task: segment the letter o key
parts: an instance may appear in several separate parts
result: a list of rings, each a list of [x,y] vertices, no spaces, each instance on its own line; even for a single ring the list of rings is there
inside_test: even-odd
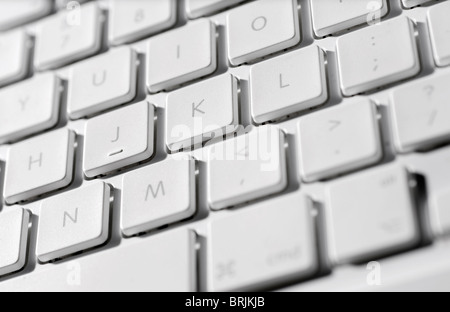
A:
[[[260,31],[264,29],[266,27],[267,23],[267,18],[263,16],[260,16],[253,20],[252,25],[252,29],[255,31]]]

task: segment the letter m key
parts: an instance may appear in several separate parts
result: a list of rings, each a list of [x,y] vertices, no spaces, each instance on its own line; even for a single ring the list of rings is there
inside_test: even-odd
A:
[[[148,185],[146,194],[145,201],[148,201],[150,193],[152,195],[153,199],[156,199],[161,191],[162,196],[165,196],[165,190],[163,181],[160,181],[157,186],[155,190],[152,185]]]

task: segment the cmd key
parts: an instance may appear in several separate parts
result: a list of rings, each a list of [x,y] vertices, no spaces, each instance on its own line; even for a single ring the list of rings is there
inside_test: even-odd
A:
[[[289,194],[222,215],[209,224],[207,243],[207,282],[205,287],[207,291],[251,291],[264,289],[281,283],[285,283],[308,277],[314,274],[318,266],[314,221],[308,205],[306,199],[297,194]]]
[[[340,83],[342,91],[345,96],[351,96],[373,90],[386,85],[412,77],[420,72],[420,64],[413,23],[408,17],[399,17],[381,23],[381,24],[368,27],[339,37],[337,41],[337,56],[338,62]]]

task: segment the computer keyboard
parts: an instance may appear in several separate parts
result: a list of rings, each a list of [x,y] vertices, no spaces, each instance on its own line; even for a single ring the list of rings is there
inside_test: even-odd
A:
[[[448,238],[450,231],[450,114],[447,84],[450,80],[450,1],[420,0],[252,0],[99,0],[81,1],[51,0],[0,0],[0,291],[333,291],[450,290],[450,272]]]

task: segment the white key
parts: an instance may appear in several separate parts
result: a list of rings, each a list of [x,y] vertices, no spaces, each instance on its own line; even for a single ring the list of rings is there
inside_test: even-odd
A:
[[[176,9],[177,5],[175,0],[141,1],[143,0],[110,0],[109,3],[109,40],[112,44],[117,45],[124,43],[133,41],[159,32],[169,28],[175,24],[177,17]]]
[[[385,255],[412,247],[418,242],[419,237],[411,194],[409,187],[408,175],[405,169],[397,165],[389,165],[368,171],[336,181],[327,187],[327,231],[330,244],[330,256],[333,261],[340,263],[365,260]]]
[[[372,25],[377,22],[388,13],[388,8],[386,0],[369,0],[323,1],[310,0],[313,25],[316,36],[321,37],[336,33],[365,23]]]
[[[300,172],[302,179],[306,182],[313,182],[321,179],[328,178],[364,167],[375,163],[381,160],[383,154],[379,129],[376,106],[368,100],[363,100],[341,105],[305,116],[300,118],[298,125]]]
[[[450,2],[443,2],[429,9],[428,14],[428,23],[430,31],[431,39],[434,55],[435,62],[437,66],[450,66],[450,40],[448,39],[450,31],[450,20],[447,18],[450,14]]]
[[[3,30],[15,27],[32,21],[42,17],[50,13],[52,9],[52,5],[51,1],[45,0],[2,0],[0,3],[0,30]]]
[[[207,176],[208,200],[212,209],[217,210],[226,208],[280,192],[287,187],[287,178],[284,134],[279,128],[272,126],[264,126],[254,130],[250,133],[225,142],[212,145],[208,154],[207,167]]]
[[[195,195],[195,161],[192,159],[169,159],[160,163],[154,164],[127,174],[123,178],[122,184],[121,223],[122,233],[127,236],[130,236],[155,229],[161,226],[177,222],[191,217],[196,212]]]
[[[48,269],[38,271],[12,279],[0,282],[0,291],[48,291],[59,292],[90,291],[94,292],[103,291],[109,291],[114,292],[119,291],[132,292],[136,291],[163,292],[191,292],[196,291],[196,265],[195,232],[184,230],[172,230],[166,233],[142,239],[131,240],[128,244],[91,254],[85,257],[78,258],[74,261],[52,266]],[[72,278],[75,272],[81,272],[80,279]],[[77,281],[82,282],[77,285]],[[71,283],[67,281],[75,281]]]
[[[402,3],[405,8],[412,8],[419,5],[424,4],[431,1],[432,0],[402,0]]]
[[[433,228],[434,234],[437,236],[449,235],[450,231],[450,189],[448,188],[439,191],[432,195],[430,202],[430,211],[433,215],[431,217]]]
[[[318,268],[313,219],[305,199],[297,194],[291,194],[224,215],[223,217],[212,221],[209,227],[207,269],[207,291],[252,291],[256,289],[263,289],[277,284],[311,276]]]
[[[21,29],[0,34],[0,87],[20,80],[26,77],[28,73],[30,53],[30,41],[28,35]]]
[[[62,66],[92,55],[99,51],[101,47],[102,19],[101,11],[96,3],[89,3],[81,7],[78,17],[75,11],[70,11],[64,10],[53,16],[47,18],[39,22],[36,29],[35,66],[38,70],[45,70]]]
[[[22,269],[26,262],[26,256],[28,229],[30,216],[29,212],[19,207],[12,207],[0,214],[0,276],[12,273]]]
[[[242,0],[186,0],[186,11],[189,18],[193,19],[209,15],[227,8],[234,5],[244,1]]]
[[[147,55],[147,78],[148,88],[151,93],[156,93],[161,91],[213,73],[216,69],[217,65],[216,44],[216,29],[214,24],[208,20],[204,19],[191,23],[184,27],[167,32],[153,38],[148,41]]]
[[[83,169],[86,176],[90,178],[113,171],[150,158],[154,152],[154,107],[150,104],[144,101],[97,117],[88,121],[85,128],[85,141],[83,163]]]
[[[450,91],[448,87],[448,83],[450,76],[448,73],[443,75],[434,76],[430,78],[425,78],[400,87],[394,90],[391,95],[391,106],[390,104],[391,119],[393,126],[393,137],[395,146],[398,151],[404,153],[433,146],[450,140],[450,124],[447,122],[450,117],[450,107],[448,107],[448,100],[450,96]]]
[[[243,6],[231,11],[227,17],[228,47],[228,56],[231,64],[236,66],[253,60],[291,47],[299,43],[301,39],[298,13],[297,8],[297,0],[261,0]]]
[[[344,95],[349,96],[368,91],[414,76],[420,71],[420,65],[414,32],[414,27],[412,21],[406,17],[399,17],[340,37],[337,41],[337,51],[339,70],[341,88]]]
[[[322,104],[327,100],[328,94],[324,61],[324,54],[322,50],[316,46],[312,46],[252,66],[250,73],[250,94],[252,118],[257,123],[262,123]]]
[[[0,144],[17,140],[36,133],[46,130],[55,126],[58,121],[61,83],[59,79],[52,73],[44,73],[22,82],[0,90]]]
[[[177,91],[170,93],[167,98],[166,115],[166,139],[167,147],[172,151],[177,151],[206,141],[212,137],[221,136],[235,131],[234,125],[237,125],[239,121],[238,110],[238,101],[237,80],[232,75],[227,73],[204,81]]]
[[[92,0],[77,0],[74,4],[74,1],[72,0],[55,0],[55,7],[57,10],[61,10],[68,9],[68,10],[77,9],[79,6],[79,4],[83,4]]]
[[[66,129],[60,129],[16,144],[11,146],[8,153],[6,165],[5,176],[4,196],[7,203],[12,204],[32,198],[36,196],[68,186],[72,180],[75,137],[74,132]]]
[[[121,104],[129,102],[135,98],[137,90],[137,55],[135,51],[128,47],[120,47],[109,52],[109,53],[98,56],[77,64],[71,68],[69,79],[68,102],[68,112],[71,119],[77,119],[101,112]]]
[[[41,262],[46,262],[101,245],[107,240],[109,231],[110,186],[102,182],[96,182],[91,185],[44,200],[41,204],[37,240],[36,255]]]

